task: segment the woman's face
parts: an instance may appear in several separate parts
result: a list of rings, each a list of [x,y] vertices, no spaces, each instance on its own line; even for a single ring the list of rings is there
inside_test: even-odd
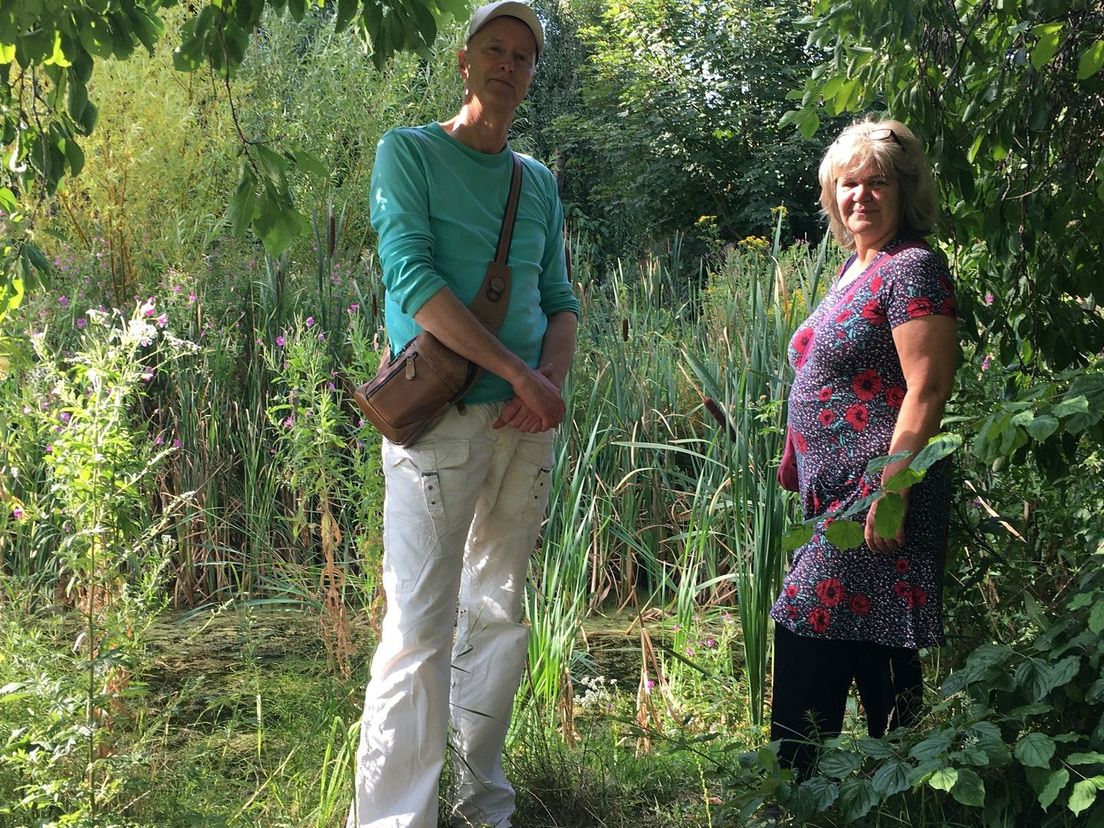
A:
[[[857,248],[880,248],[897,234],[901,218],[900,190],[897,179],[884,172],[870,159],[860,167],[847,167],[840,172],[836,180],[835,191],[836,203],[843,223],[855,238]]]

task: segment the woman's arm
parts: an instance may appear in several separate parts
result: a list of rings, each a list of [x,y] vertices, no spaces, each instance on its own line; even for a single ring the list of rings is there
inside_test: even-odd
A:
[[[950,395],[957,362],[957,320],[952,316],[930,315],[904,322],[893,329],[893,337],[906,384],[906,390],[889,448],[890,455],[909,451],[910,456],[890,464],[882,472],[883,483],[908,465],[914,454],[925,446],[930,438],[939,432],[946,402]],[[865,540],[870,549],[879,552],[895,552],[904,542],[904,523],[899,527],[895,537],[883,538],[874,530],[876,502],[867,515],[865,530]],[[907,499],[907,490],[902,493]]]

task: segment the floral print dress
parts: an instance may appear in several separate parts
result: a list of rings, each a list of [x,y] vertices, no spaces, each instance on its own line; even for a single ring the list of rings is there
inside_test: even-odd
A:
[[[927,246],[897,240],[883,249],[861,275],[847,284],[834,286],[791,339],[787,355],[796,373],[788,402],[788,424],[797,459],[799,489],[805,519],[846,509],[879,487],[881,472],[866,473],[867,462],[887,453],[905,393],[905,382],[891,330],[910,320],[934,314],[955,316],[953,287],[946,263]],[[819,638],[864,641],[896,647],[919,648],[943,643],[942,568],[950,510],[950,459],[933,465],[924,480],[911,488],[905,523],[905,543],[895,554],[876,553],[865,545],[842,551],[824,538],[825,521],[818,522],[811,540],[796,550],[771,616],[796,634]],[[852,517],[865,522],[865,512]]]

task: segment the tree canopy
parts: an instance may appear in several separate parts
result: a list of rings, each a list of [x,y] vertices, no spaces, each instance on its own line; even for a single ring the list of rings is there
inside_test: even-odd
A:
[[[819,2],[806,20],[810,48],[827,51],[828,59],[811,75],[799,97],[802,106],[785,117],[807,136],[816,133],[821,117],[882,108],[916,128],[930,149],[949,211],[950,233],[968,267],[959,270],[976,274],[975,299],[990,292],[996,300],[989,306],[967,300],[961,309],[986,338],[993,336],[1005,362],[1018,361],[1031,368],[1040,358],[1060,368],[1080,361],[1104,348],[1104,323],[1097,309],[1102,283],[1098,268],[1104,252],[1104,8],[1091,0],[956,0]]]

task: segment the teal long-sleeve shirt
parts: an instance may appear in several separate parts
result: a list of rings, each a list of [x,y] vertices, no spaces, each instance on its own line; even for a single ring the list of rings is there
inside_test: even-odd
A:
[[[509,148],[493,154],[478,152],[453,139],[436,122],[425,126],[390,129],[379,142],[372,176],[371,221],[379,236],[378,251],[386,291],[385,322],[392,353],[397,353],[421,330],[413,316],[440,288],[449,287],[464,305],[470,305],[482,282],[486,266],[494,257],[510,183],[512,164]],[[579,314],[579,305],[568,280],[563,245],[563,213],[554,177],[546,167],[530,157],[521,154],[524,169],[515,227],[508,262],[512,271],[511,292],[507,315],[497,335],[506,347],[533,368],[538,368],[548,317],[564,311]],[[465,399],[471,403],[503,401],[514,397],[508,382],[487,371]]]

